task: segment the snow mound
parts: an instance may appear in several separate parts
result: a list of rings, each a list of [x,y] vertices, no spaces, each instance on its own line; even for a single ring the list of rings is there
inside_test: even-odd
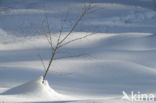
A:
[[[62,99],[66,97],[58,93],[49,86],[48,81],[46,81],[43,83],[42,84],[43,77],[41,76],[40,78],[30,81],[21,85],[10,89],[4,92],[3,91],[3,95],[15,95],[26,96],[30,97],[29,96],[32,98],[34,97],[48,99],[48,98],[51,99]]]

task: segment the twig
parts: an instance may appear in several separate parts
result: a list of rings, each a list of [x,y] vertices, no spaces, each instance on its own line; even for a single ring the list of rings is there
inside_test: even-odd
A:
[[[63,46],[67,45],[71,43],[85,38],[89,36],[92,36],[94,34],[93,33],[86,35],[72,40],[66,42],[60,45],[59,48]]]
[[[69,58],[80,57],[86,55],[87,55],[87,53],[83,53],[81,54],[73,55],[60,57],[53,59],[56,60],[60,59]]]
[[[44,35],[45,35],[46,38],[49,44],[51,49],[54,50],[54,48],[52,44],[52,41],[49,40],[49,36],[47,34],[45,28],[44,30],[43,21],[42,23],[42,27],[41,27]],[[51,37],[51,36],[50,35],[50,37]]]
[[[39,53],[38,55],[41,61],[42,65],[44,67],[45,71],[46,69],[43,59]]]
[[[86,6],[84,10],[82,13],[75,23],[72,27],[70,31],[59,43],[59,45],[63,43],[71,34],[75,29],[84,16],[86,15],[89,10],[91,6],[90,4],[87,8]]]
[[[59,34],[58,40],[57,41],[57,45],[60,41],[60,40],[62,33],[64,29],[64,26],[66,22],[68,17],[68,12],[67,15],[66,15],[64,20],[63,21]]]

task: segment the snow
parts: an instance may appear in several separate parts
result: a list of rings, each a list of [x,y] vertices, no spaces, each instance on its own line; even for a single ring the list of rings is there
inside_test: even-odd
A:
[[[31,81],[22,85],[18,86],[14,88],[12,88],[8,90],[1,94],[9,95],[14,94],[29,95],[33,96],[35,92],[37,96],[38,94],[40,98],[41,96],[42,98],[43,94],[47,96],[50,96],[50,94],[54,94],[54,97],[56,98],[55,96],[58,95],[55,91],[50,88],[48,82],[46,81],[43,83],[42,84],[43,77],[40,77],[39,79]]]
[[[48,74],[47,79],[43,85],[42,81],[42,77],[45,70],[44,69],[38,56],[40,53],[46,65],[48,63],[50,52],[48,43],[40,28],[45,14],[47,14],[52,31],[51,35],[55,38],[59,35],[58,31],[65,16],[68,12],[70,10],[67,24],[63,33],[63,37],[70,28],[72,23],[79,14],[81,10],[81,4],[83,0],[69,0],[69,2],[62,0],[59,1],[55,0],[32,0],[34,1],[27,0],[23,1],[17,0],[12,1],[6,0],[0,0],[0,20],[1,18],[0,27],[0,103],[15,103],[20,102],[24,103],[28,102],[33,103],[106,103],[130,103],[132,101],[122,100],[122,92],[130,93],[131,91],[145,93],[151,93],[156,96],[156,52],[156,23],[156,12],[152,0],[96,0],[94,5],[96,10],[83,19],[81,23],[76,29],[73,34],[68,40],[83,36],[92,32],[96,32],[95,34],[84,39],[65,46],[56,54],[56,58]],[[73,56],[78,55],[77,58]],[[145,101],[141,103],[148,103]],[[153,103],[156,101],[150,102]]]
[[[59,100],[66,100],[70,98],[67,96],[62,95],[58,93],[50,87],[47,81],[44,81],[44,83],[42,83],[43,78],[41,75],[41,77],[36,79],[23,84],[7,90],[1,93],[2,96],[3,94],[2,99],[6,97],[6,96],[10,96],[12,98],[17,97],[34,99],[35,97],[38,100],[42,101],[45,100],[47,101],[52,100],[54,101]],[[14,99],[10,99],[6,101],[12,101],[10,102],[14,101]],[[71,101],[73,99],[71,95],[70,97]]]

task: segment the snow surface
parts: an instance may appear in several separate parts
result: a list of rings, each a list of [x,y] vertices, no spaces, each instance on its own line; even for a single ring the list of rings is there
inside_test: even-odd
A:
[[[20,100],[21,102],[23,98],[27,99],[26,98],[28,99],[23,101],[29,101],[31,100],[32,102],[32,98],[38,100],[42,101],[44,100],[48,101],[53,100],[53,101],[60,100],[68,100],[72,99],[70,100],[75,99],[71,97],[73,96],[68,97],[60,94],[58,93],[50,87],[47,81],[44,81],[44,83],[42,83],[43,77],[39,77],[41,78],[38,78],[29,82],[23,84],[19,86],[17,86],[13,88],[7,90],[3,92],[2,93],[3,96],[1,97],[2,99],[9,95],[11,98],[12,96],[18,97],[19,102]],[[11,100],[8,100],[12,102],[17,100],[13,99],[10,99]]]
[[[96,0],[94,5],[95,11],[84,18],[81,23],[74,32],[74,35],[69,38],[70,39],[80,37],[91,32],[97,32],[97,33],[82,40],[74,42],[74,43],[67,45],[59,51],[47,77],[47,81],[43,84],[41,83],[44,70],[37,54],[41,55],[47,65],[50,55],[50,51],[48,43],[41,30],[41,24],[44,19],[44,14],[46,13],[50,22],[52,31],[51,35],[55,38],[58,36],[58,31],[66,14],[69,13],[68,21],[66,24],[63,34],[64,36],[71,26],[71,24],[78,16],[81,10],[83,0],[71,0],[67,1],[63,0],[27,0],[23,1],[19,0],[1,0],[0,3],[0,77],[0,103],[28,102],[33,103],[131,103],[130,101],[122,100],[122,91],[129,93],[132,91],[136,92],[156,94],[156,50],[156,12],[152,0]],[[149,103],[147,102],[140,102],[143,103]]]

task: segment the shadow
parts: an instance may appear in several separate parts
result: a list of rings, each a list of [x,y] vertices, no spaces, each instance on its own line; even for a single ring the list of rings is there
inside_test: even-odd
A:
[[[16,86],[25,82],[32,80],[34,78],[39,78],[37,77],[41,76],[42,72],[42,70],[38,70],[27,68],[19,68],[15,67],[17,68],[8,67],[4,67],[0,66],[0,81],[1,87],[10,87],[8,88]]]
[[[48,10],[52,10],[54,12],[50,13],[47,13],[47,14],[49,18],[49,24],[53,24],[51,26],[53,32],[58,32],[60,28],[61,24],[61,19],[67,14],[67,10],[63,10],[58,6],[65,7],[69,7],[72,5],[76,5],[83,2],[85,0],[69,0],[67,3],[66,0],[43,0],[35,0],[32,2],[29,0],[26,1],[14,0],[11,2],[8,0],[1,0],[1,1],[4,6],[10,8],[7,10],[16,9],[45,9],[43,4],[45,4],[48,8]],[[37,21],[42,21],[44,13],[39,13],[32,14],[34,13],[11,14],[13,13],[5,15],[0,15],[1,22],[0,23],[0,28],[4,29],[5,31],[10,32],[15,35],[21,36],[21,34],[32,35],[36,34],[37,35],[42,33],[37,32],[35,31],[39,31],[41,24],[42,23]],[[87,32],[85,31],[95,32],[97,31],[102,33],[107,32],[111,33],[124,32],[152,32],[152,31],[156,32],[155,28],[153,27],[136,27],[136,28],[132,26],[130,27],[120,26],[114,26],[110,27],[109,25],[97,25],[93,23],[98,22],[106,22],[103,20],[115,16],[119,16],[113,13],[116,11],[107,10],[110,12],[105,12],[105,8],[102,9],[92,14],[85,18],[88,20],[83,20],[81,26],[78,26],[76,30],[74,31],[81,32]],[[100,3],[100,4],[104,3],[108,3],[125,5],[132,6],[136,6],[136,11],[138,6],[139,7],[150,9],[154,9],[154,5],[152,4],[152,0],[133,0],[133,3],[132,0],[96,0],[95,3]],[[69,21],[70,22],[66,23],[66,27],[64,31],[65,32],[69,31],[71,24],[79,14],[81,12],[74,12],[74,8],[70,15]],[[122,27],[122,31],[121,31],[117,29],[121,29]],[[82,10],[79,7],[78,10]],[[105,16],[109,16],[107,17],[105,18]],[[60,9],[60,12],[56,12],[59,11]],[[124,15],[127,14],[126,12]],[[91,18],[93,19],[88,19]],[[106,28],[109,27],[111,28]]]

